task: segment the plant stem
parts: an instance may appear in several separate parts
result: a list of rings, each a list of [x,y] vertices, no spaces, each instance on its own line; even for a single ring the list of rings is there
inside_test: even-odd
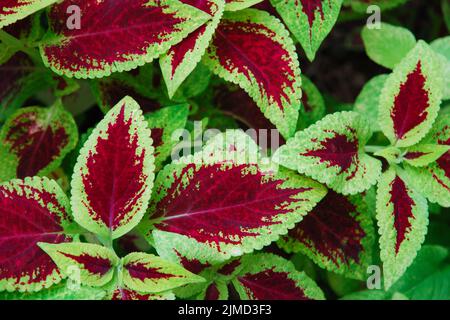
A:
[[[42,64],[42,62],[38,51],[32,48],[27,47],[22,41],[11,35],[3,30],[0,30],[0,41],[9,46],[13,48],[23,52],[30,56],[30,57],[35,63]]]

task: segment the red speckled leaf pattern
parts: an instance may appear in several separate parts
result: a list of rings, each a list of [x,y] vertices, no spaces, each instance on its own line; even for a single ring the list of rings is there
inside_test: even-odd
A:
[[[81,152],[74,170],[74,176],[72,182],[72,203],[75,219],[87,229],[107,239],[116,238],[131,230],[139,221],[147,208],[153,182],[154,161],[151,134],[137,104],[133,99],[126,97],[117,104],[98,125],[86,142]]]
[[[208,19],[208,15],[194,7],[185,5],[175,0],[101,0],[97,1],[69,0],[53,6],[49,14],[51,31],[47,36],[48,42],[41,47],[44,62],[57,73],[71,77],[84,78],[103,77],[117,71],[127,71],[149,62],[168,50],[170,46],[179,42],[189,33],[193,31]],[[81,29],[70,29],[66,26],[67,8],[71,5],[77,5],[82,13]],[[100,36],[103,41],[98,41]]]
[[[68,200],[56,182],[43,178],[28,178],[24,180],[14,180],[0,185],[0,290],[17,291],[38,291],[60,281],[62,277],[56,266],[49,256],[37,246],[38,242],[43,241],[51,243],[60,243],[70,241],[71,237],[65,234],[65,230],[72,222],[68,205]]]

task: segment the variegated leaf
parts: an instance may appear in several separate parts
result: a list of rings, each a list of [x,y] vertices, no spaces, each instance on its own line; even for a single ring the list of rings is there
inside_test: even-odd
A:
[[[259,163],[258,149],[254,141],[242,131],[232,131],[217,135],[204,147],[203,151],[189,157],[182,158],[165,167],[159,174],[155,183],[155,191],[149,209],[149,216],[143,219],[142,229],[149,239],[154,229],[182,235],[193,248],[198,246],[221,259],[237,256],[263,247],[276,239],[294,225],[322,199],[326,192],[325,188],[316,182],[281,168],[276,172],[273,167],[266,167]]]
[[[225,8],[226,11],[237,11],[250,7],[263,1],[264,0],[225,0],[226,5]]]
[[[41,242],[37,244],[50,256],[63,274],[68,275],[72,273],[74,268],[78,268],[81,283],[88,286],[99,287],[104,285],[111,281],[114,275],[115,268],[119,263],[119,259],[112,250],[102,246],[94,244],[77,242],[60,244],[52,244]]]
[[[176,0],[122,0],[119,5],[116,0],[71,0],[59,3],[53,6],[48,14],[50,29],[41,46],[41,53],[45,64],[58,74],[79,78],[95,78],[107,76],[114,72],[128,71],[151,61],[165,52],[173,45],[179,42],[191,32],[195,30],[209,18],[207,14],[192,6],[186,5]],[[82,15],[79,28],[69,28],[66,22],[68,9],[71,5],[77,5]]]
[[[322,118],[325,114],[326,109],[324,100],[320,92],[316,86],[306,76],[302,75],[302,89],[303,89],[301,101],[302,107],[299,118],[297,129],[303,129],[313,124]]]
[[[211,44],[203,60],[211,69],[215,73],[226,80],[237,84],[244,89],[257,104],[266,117],[275,125],[284,137],[289,137],[294,133],[297,123],[301,94],[301,86],[300,70],[297,56],[294,45],[287,31],[281,23],[266,12],[254,9],[246,9],[237,12],[226,13],[218,27]]]
[[[287,26],[301,44],[309,60],[313,61],[316,53],[321,44],[329,33],[336,22],[339,15],[342,4],[342,0],[299,0],[295,1],[287,0],[271,0],[271,2],[283,19]]]
[[[173,96],[178,88],[194,69],[200,60],[209,44],[222,16],[225,4],[224,0],[203,0],[199,1],[189,0],[181,0],[183,3],[191,5],[203,11],[212,17],[210,21],[201,26],[190,34],[179,43],[171,47],[169,51],[161,57],[160,61],[161,69],[168,91],[169,97]]]
[[[36,177],[23,180],[14,180],[0,185],[0,291],[39,291],[61,281],[62,277],[57,267],[48,255],[37,246],[38,242],[58,243],[71,241],[71,237],[66,234],[70,228],[72,221],[70,214],[69,201],[55,181]]]
[[[425,42],[419,41],[415,47],[396,67],[393,72],[386,81],[379,100],[379,124],[381,129],[391,142],[398,147],[407,147],[416,143],[424,137],[430,129],[437,116],[442,95],[442,75],[437,62],[436,55]]]
[[[150,254],[142,253],[132,253],[123,258],[123,281],[126,286],[131,289],[139,292],[154,293],[162,292],[176,288],[188,284],[193,283],[204,282],[203,278],[192,273],[186,270],[181,266],[165,260],[159,257]]]
[[[28,16],[39,10],[40,10],[58,1],[56,0],[2,0],[2,2],[0,5],[0,29],[4,27]]]
[[[444,207],[450,207],[450,151],[448,151],[437,159],[436,162],[431,163],[425,167],[416,168],[405,164],[405,169],[411,181],[415,187],[433,203],[437,203]],[[424,140],[424,143],[438,144],[444,146],[450,146],[450,117],[448,111],[447,113],[443,112],[431,131]]]
[[[115,106],[96,127],[81,150],[74,172],[72,180],[72,197],[71,201],[75,219],[79,224],[102,238],[109,241],[126,233],[138,224],[147,208],[153,184],[154,172],[154,161],[151,135],[138,104],[131,97],[126,97]]]
[[[377,201],[376,205],[377,209],[377,218],[380,236],[380,255],[383,263],[384,283],[385,288],[388,289],[395,281],[399,279],[414,259],[423,242],[427,232],[428,218],[428,211],[426,199],[417,191],[413,189],[401,171],[392,167],[382,175],[378,186]]]
[[[371,186],[375,184],[381,172],[381,162],[365,153],[363,148],[372,135],[368,121],[356,112],[342,112],[329,115],[307,129],[300,131],[284,145],[278,149],[274,155],[274,161],[290,169],[298,171],[326,184],[332,189],[339,193],[348,194],[355,194],[366,190]]]
[[[375,235],[371,217],[363,196],[344,196],[331,191],[327,195],[303,220],[290,230],[287,236],[281,237],[278,245],[288,252],[301,252],[309,257],[320,266],[326,269],[343,275],[350,278],[365,279],[367,275],[367,268],[371,261],[372,255],[372,248],[375,239]]]
[[[43,176],[49,174],[59,166],[64,158],[77,144],[78,139],[77,126],[71,114],[64,110],[63,106],[58,102],[50,108],[31,107],[20,109],[9,118],[1,129],[0,134],[0,153],[2,156],[3,163],[0,169],[0,181],[9,180],[13,178],[22,178],[30,176]]]
[[[324,299],[323,293],[316,283],[312,280],[303,272],[297,271],[292,263],[278,256],[270,254],[255,254],[242,257],[242,262],[245,266],[233,281],[234,286],[242,300],[320,300]]]
[[[409,164],[416,167],[420,167],[425,166],[433,162],[434,162],[440,158],[450,150],[450,145],[430,144],[421,144],[408,148],[408,149],[403,156],[404,161]]]
[[[112,292],[111,296],[111,300],[137,300],[141,301],[156,300],[175,300],[175,296],[170,292],[160,293],[156,294],[152,293],[142,293],[126,288],[119,287]]]

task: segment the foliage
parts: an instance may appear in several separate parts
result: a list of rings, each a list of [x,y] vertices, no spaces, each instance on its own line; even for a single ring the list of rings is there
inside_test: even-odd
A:
[[[450,188],[450,63],[449,6],[445,0],[435,8],[436,32],[420,40],[416,30],[389,23],[416,1],[354,0],[121,0],[9,0],[0,5],[0,299],[98,299],[133,300],[190,299],[292,300],[327,299],[449,299],[450,267],[448,263]],[[375,5],[389,18],[375,29],[369,22],[351,30],[378,72],[368,72],[351,103],[330,94],[321,81],[328,74],[313,72],[336,43],[333,37],[346,22],[366,22],[368,6]],[[383,270],[376,289],[366,287],[378,265]]]

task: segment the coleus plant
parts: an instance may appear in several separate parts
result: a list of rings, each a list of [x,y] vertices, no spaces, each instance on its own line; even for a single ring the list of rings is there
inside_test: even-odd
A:
[[[440,246],[421,246],[428,232],[429,214],[450,206],[450,111],[442,101],[449,100],[450,37],[439,38],[428,44],[403,28],[383,23],[380,29],[363,28],[361,38],[370,59],[393,72],[376,76],[367,83],[355,101],[353,110],[339,111],[299,69],[303,56],[312,62],[342,12],[359,15],[374,3],[384,11],[407,2],[378,0],[263,1],[259,0],[63,0],[59,1],[13,0],[0,4],[0,299],[88,299],[145,300],[174,299],[324,299],[331,289],[340,293],[339,280],[346,286],[367,280],[370,265],[383,264],[384,289],[352,293],[347,298],[424,297],[423,293],[404,284],[426,271],[433,275],[418,288],[448,277],[448,269],[441,269],[448,252]],[[282,136],[280,148],[263,145],[239,128],[278,129]],[[203,128],[228,129],[193,147],[189,142],[201,136]],[[189,153],[176,158],[180,128],[187,130]],[[92,123],[83,111],[96,103],[104,114],[101,121]],[[80,27],[69,27],[67,20],[72,9],[78,8]],[[193,120],[203,119],[200,134]]]

